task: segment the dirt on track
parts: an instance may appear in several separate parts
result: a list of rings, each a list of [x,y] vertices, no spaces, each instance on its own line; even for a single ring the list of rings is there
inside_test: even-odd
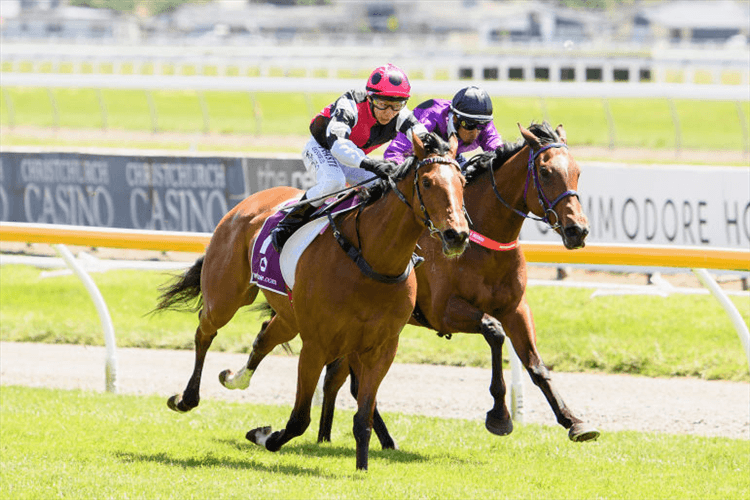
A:
[[[553,373],[553,379],[568,405],[603,433],[626,430],[750,439],[750,384],[746,383],[689,379],[658,379],[636,376],[569,373]],[[483,421],[493,402],[488,392],[490,369],[394,363],[380,388],[378,403],[381,411]],[[65,389],[79,389],[101,392],[105,391],[105,348],[78,345],[1,342],[0,347],[0,384]],[[246,391],[229,391],[218,383],[218,372],[228,368],[237,370],[244,364],[247,355],[216,352],[209,352],[204,371],[201,406],[218,399],[238,402],[293,405],[295,395],[297,356],[269,356],[258,369]],[[193,366],[194,354],[190,351],[119,348],[117,352],[117,391],[123,394],[156,394],[164,397],[163,411],[167,411],[166,399],[184,388]],[[553,414],[540,392],[524,373],[523,384],[523,422],[557,426],[564,437],[566,432],[556,424]],[[343,389],[337,401],[337,408],[354,409],[354,400]],[[335,425],[351,425],[340,418]],[[510,383],[510,373],[506,373],[506,382]]]

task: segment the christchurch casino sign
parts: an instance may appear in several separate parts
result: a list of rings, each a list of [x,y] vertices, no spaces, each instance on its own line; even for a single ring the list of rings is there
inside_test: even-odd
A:
[[[0,221],[26,222],[177,231],[212,232],[224,214],[248,194],[281,185],[307,189],[314,182],[298,157],[252,158],[215,157],[145,157],[64,153],[3,152],[0,156]],[[578,190],[581,202],[590,222],[589,242],[639,244],[704,246],[746,249],[750,246],[750,171],[747,167],[645,166],[580,161],[582,169]],[[520,239],[530,241],[560,241],[543,223],[526,222]]]
[[[13,153],[3,152],[0,163],[0,220],[7,221],[176,231],[211,232],[226,212],[245,196],[245,185],[242,160],[238,158],[144,157],[58,153]]]

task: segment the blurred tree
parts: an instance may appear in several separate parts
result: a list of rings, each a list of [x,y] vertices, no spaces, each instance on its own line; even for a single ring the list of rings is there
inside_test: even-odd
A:
[[[635,4],[637,0],[557,0],[557,3],[562,6],[582,10],[609,10],[624,6],[629,6]]]
[[[74,6],[97,8],[104,8],[122,12],[135,13],[140,8],[142,12],[144,6],[147,8],[148,14],[153,16],[173,11],[183,4],[190,3],[209,3],[213,0],[160,0],[156,1],[152,0],[69,0],[69,5]]]

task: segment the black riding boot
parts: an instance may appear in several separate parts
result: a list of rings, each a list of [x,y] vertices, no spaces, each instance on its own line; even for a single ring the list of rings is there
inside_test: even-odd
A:
[[[275,250],[280,253],[284,245],[291,235],[304,224],[317,208],[309,203],[304,203],[297,206],[288,212],[272,232],[272,243]],[[299,201],[302,202],[307,198],[305,194]]]

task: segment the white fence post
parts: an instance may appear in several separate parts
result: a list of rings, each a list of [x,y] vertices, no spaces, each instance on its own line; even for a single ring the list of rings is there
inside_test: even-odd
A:
[[[511,405],[511,418],[516,422],[522,424],[524,415],[523,395],[522,372],[522,364],[513,347],[510,339],[506,337],[510,357],[511,375],[510,401]]]
[[[112,321],[106,304],[101,294],[93,280],[88,274],[77,262],[75,258],[65,244],[57,244],[53,246],[58,252],[66,263],[73,271],[83,283],[92,299],[99,315],[104,333],[104,338],[106,351],[105,368],[105,384],[107,392],[117,393],[117,361],[115,336]]]
[[[725,310],[729,316],[739,336],[747,357],[750,366],[750,333],[739,312],[734,304],[725,292],[721,289],[713,278],[706,269],[696,268],[693,271],[705,287],[709,289]]]

